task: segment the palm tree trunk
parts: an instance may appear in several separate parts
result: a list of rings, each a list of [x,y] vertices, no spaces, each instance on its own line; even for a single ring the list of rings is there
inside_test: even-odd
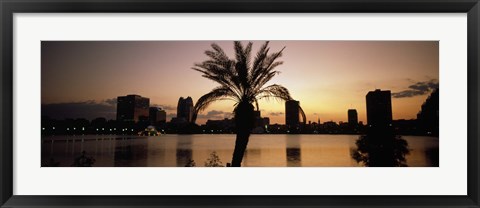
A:
[[[237,132],[236,138],[235,147],[232,159],[232,163],[231,166],[234,167],[240,167],[243,159],[244,154],[248,144],[250,133],[251,132]]]
[[[233,154],[231,166],[234,167],[240,167],[243,159],[244,154],[248,144],[250,133],[254,126],[255,119],[254,112],[254,108],[252,104],[247,102],[240,102],[236,108],[235,111],[236,135],[235,149]]]

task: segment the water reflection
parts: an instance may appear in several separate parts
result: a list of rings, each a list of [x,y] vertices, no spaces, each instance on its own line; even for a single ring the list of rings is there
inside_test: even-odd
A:
[[[356,149],[353,150],[351,154],[353,159],[358,163],[360,163],[368,167],[406,167],[407,165],[406,155],[410,153],[410,149],[408,147],[408,142],[400,136],[394,135],[393,131],[388,129],[389,130],[377,131],[371,131],[366,135],[360,136],[356,143]]]
[[[60,162],[57,161],[53,158],[48,159],[50,160],[44,161],[42,163],[42,167],[60,167]]]
[[[242,166],[255,166],[255,163],[252,162],[255,161],[254,158],[261,158],[261,150],[257,148],[256,148],[251,145],[252,147],[247,147],[246,152],[245,150],[244,158],[242,162]],[[252,144],[255,141],[251,141]]]
[[[178,167],[182,167],[190,165],[192,165],[192,160],[193,152],[191,147],[192,145],[192,138],[190,137],[184,137],[184,139],[178,140],[177,139],[176,158],[176,166]]]
[[[301,167],[301,155],[300,140],[298,139],[291,140],[287,139],[286,143],[287,143],[286,147],[286,151],[287,167]]]
[[[392,148],[388,148],[389,145],[374,139],[370,140],[368,136],[360,137],[356,135],[252,135],[251,142],[248,147],[242,165],[248,167],[340,167],[363,166],[415,166],[419,167],[438,166],[438,137],[425,137],[405,136],[393,139]],[[84,136],[59,136],[44,138],[42,144],[42,167],[71,167],[75,159],[81,157],[84,150],[86,157],[91,157],[96,160],[91,166],[100,167],[180,167],[191,166],[204,167],[210,158],[214,160],[211,164],[215,164],[216,158],[210,156],[214,151],[224,167],[231,159],[236,135],[165,135],[157,137],[129,137],[110,135],[86,135]]]
[[[72,166],[77,167],[92,167],[96,161],[93,157],[87,155],[86,152],[87,151],[82,151],[81,155],[78,157],[74,159]]]
[[[145,138],[141,138],[135,139],[127,137],[129,138],[125,138],[117,139],[115,143],[114,160],[114,167],[127,167],[138,166],[142,167],[146,165],[148,149],[147,143]]]
[[[425,150],[426,157],[429,161],[432,166],[439,167],[439,149],[437,148],[427,148],[429,149]]]

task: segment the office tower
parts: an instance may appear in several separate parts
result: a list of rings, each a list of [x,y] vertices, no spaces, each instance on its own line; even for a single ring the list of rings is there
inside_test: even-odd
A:
[[[391,93],[389,90],[383,91],[379,89],[374,90],[376,91],[371,91],[367,93],[366,97],[367,115],[367,122],[369,127],[391,127],[392,123],[392,112],[391,97]]]
[[[261,112],[259,111],[254,111],[255,120],[255,124],[254,127],[263,127],[264,125],[263,126],[263,121],[261,117]]]
[[[117,121],[123,122],[130,121],[137,122],[141,120],[146,120],[149,116],[149,98],[142,97],[138,95],[128,95],[126,96],[121,96],[117,97]]]
[[[356,126],[358,123],[358,115],[356,109],[349,109],[348,112],[348,124],[351,126]]]
[[[285,122],[288,127],[297,126],[298,126],[300,122],[299,119],[299,113],[300,106],[299,101],[294,100],[290,100],[285,102],[285,114],[286,122]]]
[[[255,121],[255,127],[260,127],[264,128],[269,125],[270,125],[270,119],[267,117],[262,117],[261,115],[261,111],[254,111]]]
[[[192,122],[193,114],[194,113],[193,110],[194,110],[193,105],[193,101],[191,97],[187,97],[185,100],[183,97],[180,97],[178,102],[177,109],[177,120],[183,120],[189,123]]]
[[[149,119],[152,124],[165,123],[166,121],[166,111],[161,109],[162,108],[154,107],[150,107],[149,112]]]
[[[269,117],[264,117],[262,118],[263,122],[263,125],[268,126],[270,125],[270,121]]]

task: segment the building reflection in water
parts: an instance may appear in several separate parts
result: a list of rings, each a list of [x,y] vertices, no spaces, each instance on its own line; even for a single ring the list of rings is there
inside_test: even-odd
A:
[[[147,140],[144,138],[130,138],[126,137],[117,139],[115,143],[114,162],[114,167],[127,167],[138,166],[142,167],[146,166],[147,156],[148,151],[147,150]]]
[[[176,166],[179,167],[184,167],[191,163],[193,153],[192,148],[192,138],[190,137],[184,137],[186,138],[181,140],[179,139],[177,140],[176,157]]]
[[[254,147],[248,148],[248,146],[245,152],[243,162],[242,160],[242,165],[245,166],[253,166],[258,165],[255,160],[256,159],[261,158],[261,150],[257,148],[252,148]]]
[[[369,135],[361,137],[354,135],[253,135],[245,156],[243,166],[252,167],[331,167],[366,166],[404,166],[425,167],[438,166],[439,160],[438,137],[410,136],[395,137],[392,133],[390,137],[377,137],[380,139],[370,139]],[[76,136],[44,138],[42,145],[42,167],[58,166],[63,167],[70,167],[75,159],[82,156],[82,138],[86,157],[94,157],[95,163],[91,166],[98,167],[184,167],[190,159],[195,161],[197,167],[204,166],[205,162],[214,150],[224,165],[230,161],[232,154],[235,139],[235,135],[197,135],[193,136],[179,135],[164,135],[160,137],[134,137],[86,135],[84,136]]]
[[[286,153],[287,167],[301,167],[301,152],[300,143],[299,139],[287,139],[286,144]]]

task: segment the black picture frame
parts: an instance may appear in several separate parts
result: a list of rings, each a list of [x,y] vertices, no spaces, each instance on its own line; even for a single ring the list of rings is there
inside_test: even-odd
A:
[[[0,107],[1,121],[0,132],[1,136],[0,149],[0,201],[1,207],[138,207],[370,207],[374,206],[387,207],[480,207],[479,177],[479,122],[479,61],[480,57],[479,48],[479,19],[480,7],[479,0],[410,0],[406,1],[396,0],[280,0],[173,0],[69,0],[0,0],[1,18],[1,50],[0,61],[2,69],[1,74]],[[192,13],[212,12],[217,13],[315,13],[319,12],[340,13],[467,13],[468,35],[468,170],[468,196],[374,196],[370,195],[360,196],[35,196],[13,195],[13,152],[12,148],[13,140],[13,112],[13,13],[116,13],[125,13]]]

